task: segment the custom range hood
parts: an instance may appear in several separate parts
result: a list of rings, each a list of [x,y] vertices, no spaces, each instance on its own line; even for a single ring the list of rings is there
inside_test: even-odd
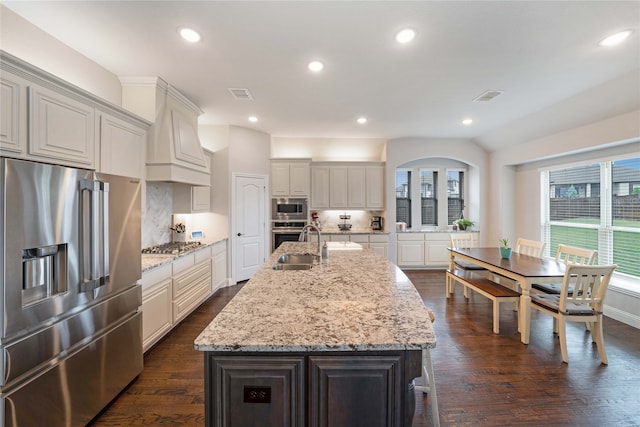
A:
[[[203,111],[175,88],[158,77],[121,77],[123,107],[153,122],[148,131],[146,153],[146,180],[183,183],[198,186],[210,186],[210,167],[199,140],[197,130],[197,118]]]

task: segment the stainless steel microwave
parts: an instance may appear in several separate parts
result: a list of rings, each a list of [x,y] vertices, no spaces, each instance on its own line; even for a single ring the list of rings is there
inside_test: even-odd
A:
[[[308,200],[305,198],[272,198],[272,220],[302,220],[306,221],[308,216]]]

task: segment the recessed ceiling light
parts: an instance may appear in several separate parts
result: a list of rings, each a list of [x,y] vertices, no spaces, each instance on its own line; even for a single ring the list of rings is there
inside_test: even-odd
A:
[[[396,34],[395,39],[397,42],[403,44],[408,43],[414,39],[416,34],[415,30],[408,28],[400,31]]]
[[[317,72],[321,71],[324,67],[324,65],[322,62],[315,60],[316,61],[311,61],[308,65],[308,69],[313,72]]]
[[[258,120],[259,119],[255,116],[252,116],[248,117],[248,120],[253,123],[256,123]]]
[[[184,27],[179,29],[179,33],[183,39],[189,42],[195,43],[200,41],[202,39],[201,38],[200,34],[196,31],[192,29],[187,27]]]
[[[462,124],[466,126],[468,126],[472,124],[473,122],[474,121],[470,118],[466,118],[462,120]]]
[[[630,30],[626,30],[611,35],[605,38],[598,43],[599,46],[608,47],[617,45],[621,43],[631,35],[632,31]]]
[[[365,117],[360,117],[357,119],[357,123],[362,124],[368,123],[367,122],[367,118]]]

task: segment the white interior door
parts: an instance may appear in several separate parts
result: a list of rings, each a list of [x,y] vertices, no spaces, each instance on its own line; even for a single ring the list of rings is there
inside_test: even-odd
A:
[[[235,184],[233,210],[233,236],[234,256],[232,260],[235,274],[235,282],[250,279],[266,259],[266,177],[260,176],[236,175],[234,180]]]

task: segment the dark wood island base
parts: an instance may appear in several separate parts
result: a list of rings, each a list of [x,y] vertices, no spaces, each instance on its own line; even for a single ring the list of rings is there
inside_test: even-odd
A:
[[[251,353],[205,352],[205,417],[207,427],[240,426],[290,426],[371,427],[412,426],[415,404],[413,379],[421,375],[421,351],[407,351],[357,352],[324,352],[302,353],[293,352]]]

